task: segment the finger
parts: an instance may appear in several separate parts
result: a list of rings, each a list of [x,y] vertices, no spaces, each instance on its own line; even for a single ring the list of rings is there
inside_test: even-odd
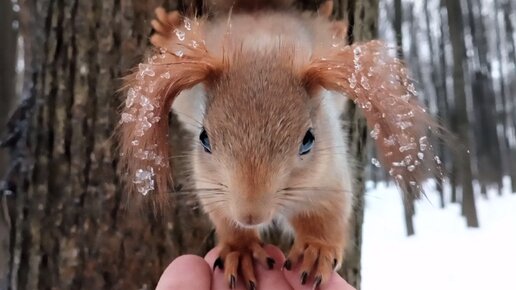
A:
[[[197,289],[202,290],[211,288],[211,272],[210,267],[205,260],[200,257],[192,255],[185,255],[177,258],[165,269],[158,283],[156,290],[174,290],[178,289],[191,290]]]
[[[218,268],[213,268],[215,261],[219,258],[221,249],[217,245],[217,247],[209,251],[204,258],[206,262],[210,265],[212,272],[212,289],[216,290],[221,289],[229,289],[228,285],[228,281],[224,275],[224,269]],[[234,289],[240,290],[244,290],[246,289],[241,281],[237,279],[236,284],[236,288]]]
[[[299,278],[301,274],[300,273],[300,265],[298,265],[291,271],[283,271],[284,276],[286,280],[291,286],[293,289],[300,290],[313,290],[313,281],[309,280],[306,284],[302,285]],[[351,286],[341,277],[335,272],[333,272],[326,283],[320,285],[319,290],[356,290]]]
[[[265,245],[264,249],[268,256],[274,259],[275,262],[271,269],[269,269],[269,265],[265,266],[261,263],[257,261],[254,262],[255,268],[255,272],[257,280],[257,290],[266,290],[270,289],[281,290],[290,290],[292,289],[288,282],[286,281],[281,269],[282,266],[285,260],[284,256],[280,249],[274,246],[270,245]]]
[[[214,248],[207,253],[204,258],[207,263],[213,268],[213,266],[220,254],[220,250],[221,250],[219,246],[218,246]]]

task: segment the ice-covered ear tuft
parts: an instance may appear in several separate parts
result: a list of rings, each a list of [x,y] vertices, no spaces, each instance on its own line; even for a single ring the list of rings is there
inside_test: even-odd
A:
[[[315,57],[302,73],[303,78],[308,90],[313,91],[321,87],[343,93],[356,103],[358,107],[362,109],[370,129],[370,135],[377,147],[380,161],[399,186],[406,190],[412,188],[411,192],[420,192],[422,180],[430,176],[442,177],[442,173],[439,159],[432,148],[428,134],[432,131],[436,132],[439,126],[417,100],[415,87],[409,78],[405,67],[402,62],[388,53],[393,51],[380,41],[372,41],[365,43],[336,47],[329,49],[328,57]]]

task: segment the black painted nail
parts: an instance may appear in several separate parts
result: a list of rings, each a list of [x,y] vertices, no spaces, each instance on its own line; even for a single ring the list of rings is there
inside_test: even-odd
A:
[[[253,281],[249,281],[249,289],[252,290],[256,290],[256,285]]]
[[[287,259],[284,263],[283,268],[290,271],[292,267],[291,261]]]
[[[315,279],[313,287],[314,290],[320,285],[322,281],[322,277],[321,276],[317,276]]]
[[[276,262],[273,258],[269,257],[267,257],[266,262],[267,260],[267,264],[270,270],[273,269]]]
[[[230,289],[234,289],[236,286],[236,278],[233,274],[232,276],[231,274],[229,284]]]
[[[213,265],[213,269],[214,271],[217,267],[221,269],[221,270],[224,269],[224,263],[223,261],[219,256],[215,261]]]
[[[300,279],[301,277],[301,283],[302,285],[306,284],[307,279],[308,277],[308,273],[306,272],[304,272],[302,273]]]

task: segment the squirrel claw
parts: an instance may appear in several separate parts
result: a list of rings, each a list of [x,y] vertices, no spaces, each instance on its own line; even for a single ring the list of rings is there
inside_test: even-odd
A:
[[[284,269],[289,270],[291,269],[293,264],[301,261],[300,274],[300,282],[303,286],[309,282],[309,277],[313,277],[313,289],[317,289],[320,285],[325,283],[329,278],[333,271],[337,270],[341,262],[341,247],[328,245],[324,243],[313,242],[311,243],[295,243],[291,250],[283,267]]]

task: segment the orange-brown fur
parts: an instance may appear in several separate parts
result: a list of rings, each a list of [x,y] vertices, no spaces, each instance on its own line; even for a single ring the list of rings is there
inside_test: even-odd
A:
[[[257,228],[276,218],[287,220],[295,235],[295,243],[287,258],[294,263],[301,262],[301,271],[312,275],[315,286],[326,281],[330,275],[342,262],[352,204],[351,168],[339,119],[345,97],[352,99],[362,108],[370,126],[375,129],[375,140],[385,165],[401,186],[418,185],[430,167],[422,162],[434,159],[430,147],[421,158],[418,142],[434,124],[415,100],[402,64],[387,54],[388,49],[378,41],[350,46],[345,43],[346,24],[327,20],[332,10],[328,1],[317,14],[298,13],[291,10],[242,12],[213,18],[186,19],[175,12],[166,13],[162,8],[156,10],[157,19],[151,23],[157,33],[150,40],[157,49],[165,49],[147,62],[153,73],[144,66],[128,78],[128,88],[142,87],[141,92],[154,103],[152,114],[161,118],[141,135],[135,133],[144,120],[123,122],[120,127],[122,160],[130,179],[142,168],[153,169],[155,185],[150,194],[164,197],[168,190],[171,173],[169,162],[156,166],[156,159],[134,157],[138,150],[150,150],[166,160],[170,157],[167,144],[168,112],[175,99],[180,98],[175,109],[182,116],[203,116],[191,128],[197,137],[203,126],[210,139],[211,155],[204,151],[196,137],[192,150],[193,176],[201,203],[216,227],[225,267],[225,274],[229,284],[233,286],[238,270],[250,288],[256,283],[251,262],[253,257],[265,265],[270,262],[261,246]],[[301,157],[298,153],[300,143],[309,128],[313,130],[316,142],[311,152]],[[124,108],[124,114],[150,113],[140,103]],[[392,164],[401,160],[408,163],[418,160],[418,166],[410,169]],[[354,60],[357,46],[360,50],[359,71]],[[411,126],[399,127],[400,114],[405,114],[401,121],[410,122]],[[385,143],[392,135],[395,141]]]

